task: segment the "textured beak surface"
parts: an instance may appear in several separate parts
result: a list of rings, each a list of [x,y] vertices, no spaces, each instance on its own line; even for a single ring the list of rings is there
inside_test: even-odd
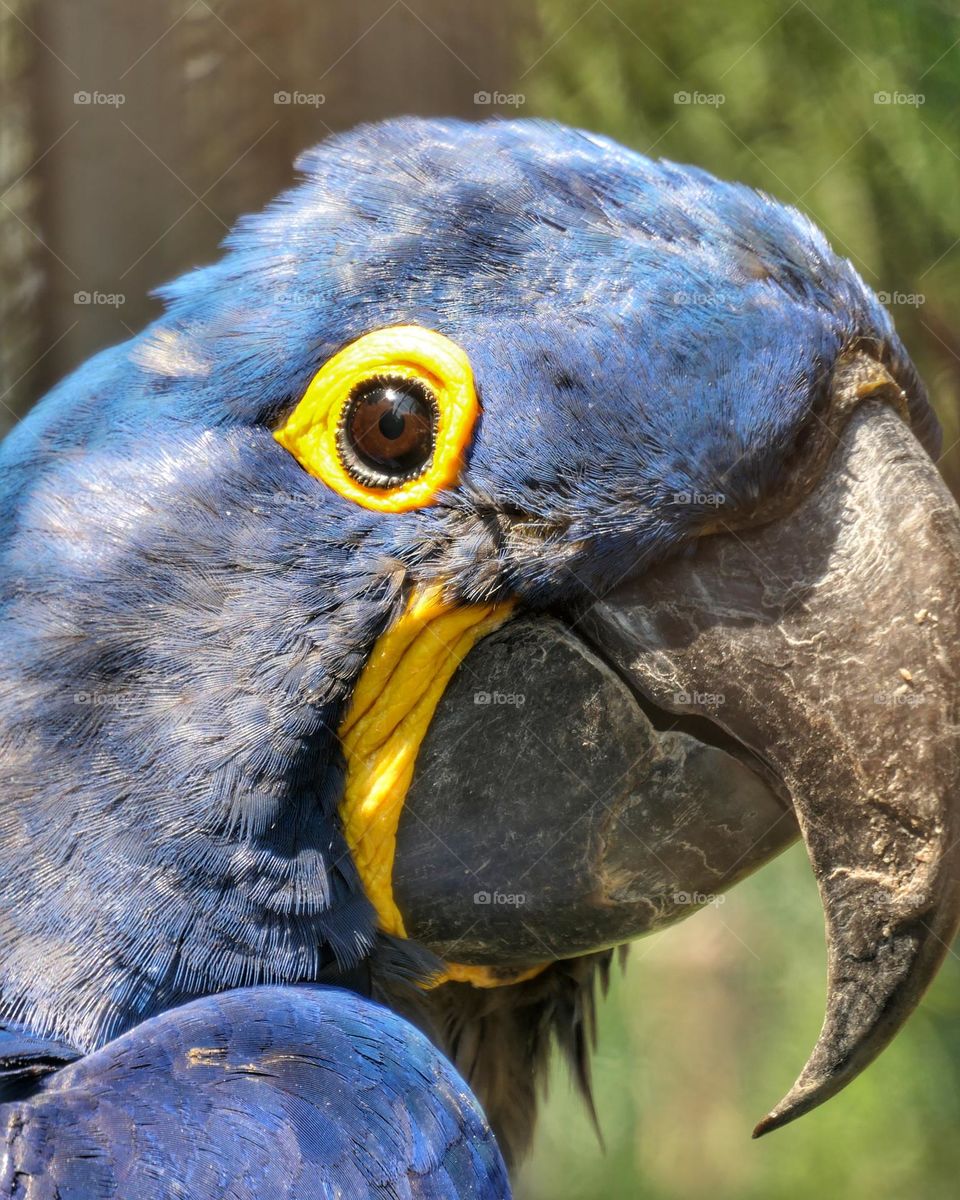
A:
[[[757,1127],[757,1135],[780,1126],[821,1103],[855,1077],[894,1036],[928,987],[956,931],[960,906],[960,835],[957,700],[960,689],[960,513],[928,456],[893,410],[868,402],[849,419],[820,483],[790,515],[762,528],[703,539],[695,556],[663,566],[591,608],[580,628],[635,688],[664,710],[705,715],[765,762],[785,787],[798,818],[824,905],[828,954],[828,990],[825,1022],[811,1056],[790,1092]]]
[[[671,716],[657,729],[632,689],[565,624],[544,616],[525,616],[513,620],[475,646],[447,688],[426,737],[399,823],[393,884],[409,933],[447,960],[516,968],[575,956],[628,941],[686,917],[777,854],[798,835],[792,809],[755,760],[678,728],[682,722]]]

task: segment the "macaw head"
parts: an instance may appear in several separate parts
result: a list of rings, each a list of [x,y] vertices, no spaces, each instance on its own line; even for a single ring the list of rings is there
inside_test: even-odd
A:
[[[929,459],[939,436],[922,387],[879,301],[804,217],[763,195],[554,124],[403,120],[333,138],[299,160],[303,181],[229,236],[223,259],[162,289],[166,313],[136,338],[91,360],[47,397],[3,444],[0,489],[0,780],[0,1014],[88,1048],[171,1003],[231,986],[327,979],[372,989],[423,1016],[488,1097],[530,1081],[551,1022],[566,1022],[579,1046],[587,977],[608,949],[689,912],[803,833],[828,915],[828,1017],[808,1067],[764,1128],[792,1118],[838,1089],[890,1040],[933,975],[957,923],[956,704],[960,516]]]

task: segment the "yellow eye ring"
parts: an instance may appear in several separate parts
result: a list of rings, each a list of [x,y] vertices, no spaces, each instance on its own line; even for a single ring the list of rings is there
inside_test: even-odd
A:
[[[438,492],[456,485],[479,410],[471,367],[465,352],[443,334],[417,326],[398,326],[377,330],[360,337],[328,360],[312,379],[299,403],[274,436],[310,474],[322,480],[340,495],[368,509],[385,512],[407,511],[435,503]],[[372,419],[381,411],[396,422],[395,414],[384,409],[383,395],[407,406],[418,405],[417,419],[423,445],[430,455],[412,472],[401,473],[393,485],[387,475],[362,475],[345,450],[345,432],[358,404],[367,404],[370,388],[381,391]]]

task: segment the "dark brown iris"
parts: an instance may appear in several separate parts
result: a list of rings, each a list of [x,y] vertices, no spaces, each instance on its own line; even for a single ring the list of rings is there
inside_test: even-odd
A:
[[[437,402],[430,390],[418,381],[397,376],[383,376],[366,381],[355,387],[345,407],[338,431],[338,444],[345,468],[359,482],[376,487],[393,487],[421,474],[430,462],[435,444],[437,420]]]

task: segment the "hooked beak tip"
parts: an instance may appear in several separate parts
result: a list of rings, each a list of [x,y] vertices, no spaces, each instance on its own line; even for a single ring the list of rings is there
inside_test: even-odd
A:
[[[782,1127],[802,1115],[803,1109],[790,1106],[785,1108],[780,1106],[769,1113],[757,1123],[751,1135],[754,1140]]]

